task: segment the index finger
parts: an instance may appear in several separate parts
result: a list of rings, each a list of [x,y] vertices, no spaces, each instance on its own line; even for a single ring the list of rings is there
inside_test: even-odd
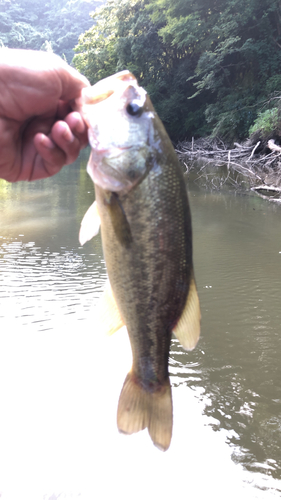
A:
[[[90,86],[90,83],[85,76],[81,74],[75,69],[63,61],[57,56],[59,60],[59,65],[55,68],[61,80],[62,85],[60,98],[63,100],[68,101],[78,98],[83,88]]]

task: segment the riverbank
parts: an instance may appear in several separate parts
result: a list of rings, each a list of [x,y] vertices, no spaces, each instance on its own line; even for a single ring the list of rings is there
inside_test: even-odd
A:
[[[220,182],[216,182],[213,187],[217,188],[229,181],[238,188],[242,186],[246,179],[249,189],[261,196],[272,201],[281,202],[281,147],[276,143],[274,139],[258,140],[256,135],[241,144],[235,142],[231,148],[220,139],[202,138],[195,140],[178,143],[175,149],[181,162],[183,163],[189,172],[195,168],[195,164],[200,163],[199,173],[201,177],[210,177],[210,171],[220,170]],[[225,167],[225,176],[222,172],[222,167]]]

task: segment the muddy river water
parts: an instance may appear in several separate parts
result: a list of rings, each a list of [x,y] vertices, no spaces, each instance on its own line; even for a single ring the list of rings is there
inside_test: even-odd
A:
[[[11,184],[0,182],[0,500],[111,499],[175,498],[262,499],[281,498],[281,206],[271,204],[253,194],[225,190],[218,192],[204,189],[195,182],[187,180],[193,223],[194,264],[202,315],[202,334],[197,349],[187,354],[173,338],[171,349],[170,368],[174,407],[174,428],[171,448],[163,454],[153,446],[146,431],[130,437],[119,435],[116,426],[116,412],[119,393],[130,364],[130,349],[125,330],[103,339],[95,329],[92,309],[99,299],[106,277],[106,273],[99,236],[81,248],[78,241],[79,226],[84,213],[94,198],[93,186],[85,171],[86,153],[78,161],[51,179],[34,183]]]

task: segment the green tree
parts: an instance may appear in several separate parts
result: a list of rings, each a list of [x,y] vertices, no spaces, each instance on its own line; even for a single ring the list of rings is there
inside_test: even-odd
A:
[[[280,89],[281,75],[281,0],[110,0],[94,16],[95,25],[81,37],[74,60],[77,67],[90,78],[92,82],[125,68],[132,70],[150,94],[154,104],[172,137],[177,139],[210,133],[223,136],[231,140],[245,138],[261,107],[271,93]]]
[[[186,99],[193,93],[193,84],[186,81],[192,70],[189,59],[182,48],[165,42],[159,33],[165,24],[162,19],[154,21],[148,9],[150,0],[109,0],[106,4],[93,15],[95,25],[79,38],[79,45],[75,49],[77,53],[73,61],[76,67],[94,83],[100,79],[123,69],[128,69],[134,73],[141,85],[145,87],[172,138],[177,139],[187,134],[196,123],[197,131],[204,123],[203,111],[198,111],[201,104]]]
[[[74,54],[73,47],[77,44],[79,35],[91,26],[93,22],[89,13],[93,11],[106,0],[93,0],[90,2],[82,0],[50,0],[46,3],[41,0],[18,0],[15,2],[12,0],[0,0],[0,45],[4,45],[10,48],[19,48],[43,50],[47,47],[51,47],[54,52],[60,55],[64,55],[70,64]]]
[[[194,69],[192,79],[195,89],[193,97],[201,96],[206,102],[206,118],[213,128],[213,134],[221,134],[230,138],[244,138],[258,111],[258,106],[268,95],[266,90],[268,79],[275,77],[276,87],[272,86],[272,91],[277,89],[281,72],[281,1],[261,0],[190,0],[152,0],[149,7],[153,21],[161,20],[166,22],[159,34],[165,42],[184,49],[192,60]]]

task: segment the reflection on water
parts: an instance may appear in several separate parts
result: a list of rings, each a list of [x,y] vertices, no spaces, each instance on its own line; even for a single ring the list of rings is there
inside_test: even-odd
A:
[[[79,225],[84,213],[93,201],[93,186],[85,171],[85,157],[79,164],[68,167],[52,179],[29,184],[23,182],[12,186],[0,180],[0,402],[0,494],[3,499],[110,498],[122,492],[124,499],[180,496],[200,498],[212,494],[219,498],[279,498],[281,490],[281,397],[280,358],[281,234],[280,229],[281,207],[270,204],[254,196],[225,192],[209,193],[190,181],[189,188],[193,221],[195,270],[202,312],[202,336],[197,348],[191,353],[184,352],[176,339],[172,340],[170,367],[174,404],[174,433],[171,447],[164,455],[153,447],[145,431],[129,438],[118,435],[115,422],[118,396],[130,362],[130,352],[126,332],[121,332],[109,339],[101,339],[94,329],[91,307],[98,299],[106,277],[99,236],[81,248],[78,242]]]
[[[241,463],[250,471],[262,471],[280,479],[281,461],[281,383],[280,374],[281,334],[280,330],[281,254],[281,239],[280,228],[281,207],[268,204],[253,196],[236,196],[193,193],[192,200],[195,242],[194,250],[202,312],[203,337],[198,350],[189,357],[199,362],[202,368],[199,385],[203,386],[205,395],[209,400],[205,410],[206,414],[216,419],[215,429],[225,429],[229,431],[229,442],[233,449],[233,459]],[[200,353],[200,347],[204,352],[204,362]]]
[[[0,180],[0,199],[1,219],[0,242],[0,321],[10,317],[18,320],[19,325],[28,325],[38,331],[55,328],[58,316],[63,319],[65,315],[72,314],[76,320],[84,320],[87,312],[93,303],[93,299],[99,296],[105,277],[105,268],[101,250],[101,241],[99,235],[96,239],[94,251],[80,247],[78,241],[79,226],[84,213],[92,201],[94,195],[93,185],[89,182],[85,169],[85,161],[81,161],[81,169],[73,167],[66,169],[56,178],[29,184],[24,182],[12,186]]]
[[[90,309],[93,301],[93,291],[97,292],[94,296],[98,297],[103,286],[105,270],[100,257],[93,253],[88,255],[63,246],[60,247],[60,252],[51,252],[49,248],[35,247],[35,242],[23,243],[19,241],[12,241],[1,245],[2,256],[0,282],[0,318],[7,319],[7,314],[19,320],[19,325],[35,324],[36,331],[54,328],[53,319],[57,322],[58,315],[74,314],[77,319],[85,319],[86,311]],[[87,302],[83,297],[84,293],[88,295]]]

